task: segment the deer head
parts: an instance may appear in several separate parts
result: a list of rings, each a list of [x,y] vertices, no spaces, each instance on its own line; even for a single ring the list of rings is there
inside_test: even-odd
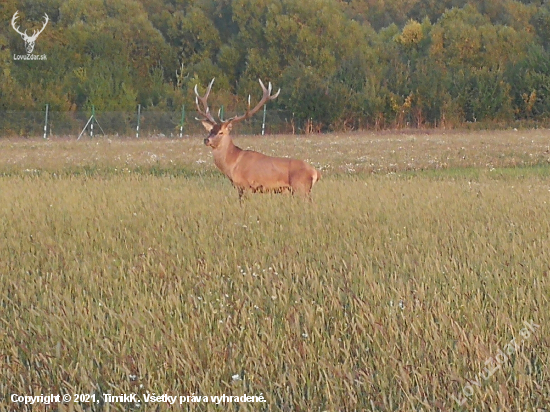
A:
[[[18,26],[16,26],[16,21],[18,17],[18,11],[16,11],[12,19],[11,23],[13,28],[17,33],[21,35],[21,36],[25,42],[25,47],[28,54],[32,53],[34,49],[36,40],[41,33],[45,28],[49,20],[49,18],[47,14],[44,15],[45,19],[43,26],[40,30],[34,30],[32,36],[28,36],[26,30],[23,32],[20,31]]]
[[[212,115],[208,106],[207,100],[209,96],[211,89],[215,79],[212,79],[203,97],[201,97],[198,92],[196,84],[194,89],[196,97],[196,104],[198,112],[203,118],[199,119],[205,128],[209,132],[209,136],[204,141],[205,145],[215,148],[220,144],[225,136],[229,136],[233,124],[251,117],[268,101],[277,98],[280,92],[280,88],[274,95],[271,94],[272,90],[271,82],[268,83],[267,89],[260,78],[259,82],[263,91],[263,95],[261,99],[255,107],[250,110],[250,94],[248,100],[248,108],[244,114],[235,116],[227,120],[222,120],[221,118],[217,121]],[[202,108],[199,104],[200,101]]]

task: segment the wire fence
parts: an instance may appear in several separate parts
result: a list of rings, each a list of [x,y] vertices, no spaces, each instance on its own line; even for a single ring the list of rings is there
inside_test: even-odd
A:
[[[96,136],[106,135],[112,137],[137,137],[141,138],[160,137],[178,138],[206,133],[200,122],[194,119],[200,116],[195,111],[185,112],[153,111],[143,110],[139,113],[123,112],[106,112],[98,111],[94,113],[81,111],[65,112],[45,111],[0,111],[0,137],[73,137]],[[295,128],[295,124],[292,113],[283,111],[267,110],[264,117],[263,112],[259,112],[256,116],[241,123],[233,133],[242,135],[277,134],[298,132]],[[227,112],[224,117],[229,118],[238,113]]]

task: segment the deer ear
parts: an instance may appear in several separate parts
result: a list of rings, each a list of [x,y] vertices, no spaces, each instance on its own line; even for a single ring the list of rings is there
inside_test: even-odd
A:
[[[232,129],[232,123],[233,122],[229,121],[228,122],[224,124],[224,127],[230,132]]]
[[[209,132],[213,129],[214,125],[214,124],[210,123],[212,122],[206,120],[202,120],[201,122],[204,128]]]

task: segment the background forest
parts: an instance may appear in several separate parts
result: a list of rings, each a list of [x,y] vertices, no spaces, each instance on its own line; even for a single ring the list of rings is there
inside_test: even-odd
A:
[[[193,108],[193,88],[198,82],[203,87],[215,76],[211,106],[224,105],[227,111],[243,110],[249,92],[259,98],[258,77],[282,89],[280,97],[269,107],[291,113],[297,124],[318,130],[341,130],[400,127],[456,127],[468,122],[507,124],[518,121],[543,122],[550,118],[550,5],[542,1],[521,0],[350,0],[88,0],[3,0],[0,7],[0,114],[16,111],[43,111],[46,102],[51,110],[66,113],[90,110],[92,103],[98,111],[135,112],[138,103],[146,110],[180,111],[183,104]],[[48,14],[50,22],[37,41],[34,54],[46,54],[46,61],[16,61],[13,55],[26,54],[24,42],[9,24],[17,9],[21,28],[31,33],[42,24],[44,13]]]

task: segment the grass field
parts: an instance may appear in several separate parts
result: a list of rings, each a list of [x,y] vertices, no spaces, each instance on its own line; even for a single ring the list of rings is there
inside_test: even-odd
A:
[[[0,411],[17,410],[369,411],[550,411],[550,338],[550,132],[544,129],[498,132],[431,132],[235,138],[238,145],[268,153],[305,159],[323,171],[323,179],[314,187],[312,203],[286,195],[251,195],[240,206],[236,191],[215,168],[202,139],[174,140],[99,139],[95,140],[0,140]],[[79,402],[28,406],[12,399],[13,395],[92,394]],[[216,404],[210,396],[262,396],[265,402]],[[178,396],[176,405],[153,403],[147,394]],[[106,395],[134,394],[140,402],[106,402]]]

